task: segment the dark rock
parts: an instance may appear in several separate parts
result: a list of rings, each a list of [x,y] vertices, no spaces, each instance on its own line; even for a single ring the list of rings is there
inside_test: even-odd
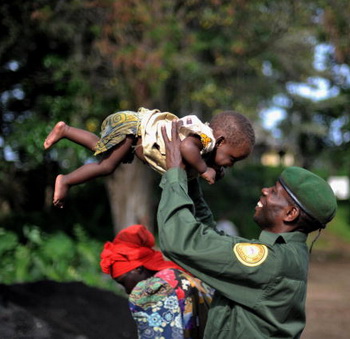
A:
[[[0,284],[0,339],[121,339],[125,338],[132,339],[137,338],[136,326],[130,314],[127,299],[108,291],[87,286],[80,282],[62,283],[50,281],[42,281],[38,282],[9,285]]]

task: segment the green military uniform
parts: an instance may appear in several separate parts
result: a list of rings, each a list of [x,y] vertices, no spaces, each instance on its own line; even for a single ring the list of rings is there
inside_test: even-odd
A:
[[[239,237],[231,237],[220,234],[214,230],[215,224],[211,212],[203,199],[197,180],[188,181],[184,170],[173,167],[164,174],[161,183],[163,191],[158,211],[158,222],[161,248],[165,255],[216,290],[209,314],[204,338],[213,339],[299,338],[305,325],[305,307],[308,264],[308,251],[306,243],[307,234],[296,232],[278,234],[262,231],[259,240],[249,240]]]

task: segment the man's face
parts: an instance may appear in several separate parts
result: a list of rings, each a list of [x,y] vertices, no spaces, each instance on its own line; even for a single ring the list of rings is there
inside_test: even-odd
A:
[[[263,229],[271,228],[281,223],[286,214],[287,209],[290,205],[290,199],[288,194],[283,187],[278,181],[275,185],[269,188],[262,188],[262,195],[255,208],[255,212],[253,218],[256,223]]]

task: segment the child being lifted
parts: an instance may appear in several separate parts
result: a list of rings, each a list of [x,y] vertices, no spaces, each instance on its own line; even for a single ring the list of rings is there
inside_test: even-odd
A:
[[[91,132],[70,126],[62,121],[57,123],[47,137],[44,143],[44,148],[48,149],[59,140],[65,138],[83,146],[92,151],[98,156],[98,162],[85,164],[69,174],[56,176],[53,202],[55,206],[62,208],[66,197],[71,186],[83,183],[95,178],[111,174],[117,168],[120,163],[127,163],[133,160],[134,155],[160,173],[165,172],[165,148],[160,127],[165,125],[169,136],[171,132],[171,121],[179,118],[172,113],[140,108],[137,112],[131,111],[122,111],[109,115],[103,122],[101,128],[101,138]],[[254,131],[249,120],[241,114],[233,111],[224,111],[214,116],[209,124],[203,123],[194,115],[189,115],[181,118],[183,124],[179,132],[181,140],[181,154],[190,172],[194,170],[210,184],[214,183],[218,172],[227,167],[232,167],[234,163],[247,157],[252,151],[255,141]]]

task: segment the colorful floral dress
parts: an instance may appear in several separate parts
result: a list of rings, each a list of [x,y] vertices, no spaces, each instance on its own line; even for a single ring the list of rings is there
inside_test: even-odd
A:
[[[203,337],[207,314],[212,297],[214,291],[199,280],[182,271],[175,269],[166,269],[156,273],[154,276],[137,284],[133,290],[129,297],[129,305],[131,313],[137,325],[140,339],[180,339],[184,338],[199,339]]]

